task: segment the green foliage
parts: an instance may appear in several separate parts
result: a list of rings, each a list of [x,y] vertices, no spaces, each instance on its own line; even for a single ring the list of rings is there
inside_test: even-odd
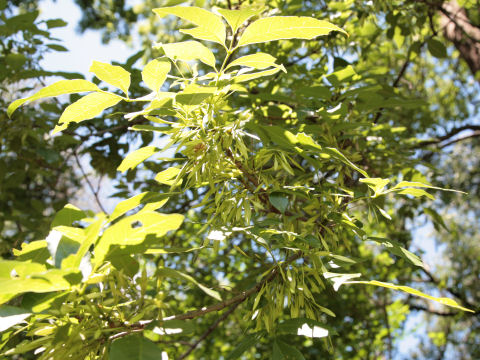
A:
[[[205,353],[207,357],[241,358],[257,351],[278,359],[314,358],[334,351],[335,326],[346,328],[351,336],[365,329],[359,318],[387,317],[388,333],[378,319],[367,324],[375,329],[374,346],[382,347],[383,338],[390,336],[389,311],[392,331],[400,327],[406,308],[399,302],[386,303],[389,295],[352,284],[373,285],[403,292],[464,311],[472,311],[450,298],[433,296],[396,282],[425,266],[419,257],[407,249],[408,239],[396,229],[400,221],[415,215],[403,215],[436,198],[430,193],[445,189],[428,184],[404,149],[416,141],[414,128],[422,127],[394,117],[388,121],[377,121],[383,109],[405,109],[412,114],[426,104],[384,84],[388,69],[366,63],[349,64],[344,58],[334,57],[334,71],[327,74],[326,59],[313,56],[328,48],[296,39],[310,40],[322,36],[344,44],[346,31],[326,21],[304,16],[263,16],[263,7],[247,7],[236,10],[217,9],[221,16],[198,7],[173,6],[153,10],[161,18],[172,14],[197,26],[180,32],[198,40],[163,42],[155,45],[157,56],[140,71],[130,68],[135,57],[124,67],[94,62],[90,70],[98,79],[121,90],[125,97],[83,80],[62,80],[10,105],[9,116],[24,103],[57,95],[90,92],[65,108],[53,132],[74,131],[79,126],[94,126],[95,118],[111,107],[122,109],[127,125],[143,139],[139,148],[128,153],[123,160],[108,165],[125,174],[117,186],[126,199],[117,204],[112,214],[84,212],[70,204],[57,212],[46,239],[25,242],[12,259],[2,261],[0,300],[4,304],[0,311],[7,324],[2,335],[2,356],[34,354],[45,359],[73,356],[81,358],[160,358],[164,354],[187,357],[199,344],[190,343],[183,350],[177,346],[205,327],[201,340],[216,330],[224,339]],[[315,47],[310,65],[288,66],[288,55],[301,47]],[[342,14],[340,20],[352,35],[368,33],[372,19],[350,25]],[[427,39],[428,51],[440,59],[444,54],[434,39]],[[209,313],[225,311],[213,325],[206,322]],[[423,211],[440,222],[439,215],[426,207]],[[401,21],[391,13],[384,19],[388,23]],[[146,192],[128,197],[129,187]],[[341,11],[355,2],[347,2],[332,9]],[[166,146],[150,141],[158,137],[167,140]],[[148,88],[135,93],[141,79]],[[396,44],[403,41],[393,25]],[[206,46],[197,39],[215,43]],[[338,339],[349,345],[351,338]],[[347,299],[355,294],[355,304]],[[222,331],[217,327],[228,320]]]

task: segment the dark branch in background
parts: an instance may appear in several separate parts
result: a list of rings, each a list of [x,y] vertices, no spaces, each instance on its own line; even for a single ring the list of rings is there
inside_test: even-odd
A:
[[[468,300],[465,295],[459,292],[458,290],[451,287],[443,287],[444,289],[452,295],[459,299],[463,304],[462,305],[466,307],[476,311],[477,307],[476,305],[468,301]],[[440,281],[434,277],[432,273],[427,269],[425,267],[421,267],[423,268],[420,268],[427,277],[429,281],[438,287],[438,288],[442,288],[440,285]],[[472,313],[473,316],[477,315]]]
[[[189,349],[178,358],[180,360],[186,359],[189,354],[204,340],[219,326],[221,322],[225,320],[230,314],[234,312],[241,302],[239,302],[235,304],[227,311],[214,322],[202,335],[196,342],[191,345],[190,345]]]
[[[442,312],[437,310],[433,308],[423,306],[419,305],[409,305],[409,308],[410,310],[427,312],[427,313],[439,316],[446,317],[452,317],[458,315],[458,313],[450,312]]]
[[[453,143],[458,142],[471,137],[479,136],[480,130],[480,125],[465,125],[460,127],[453,129],[444,135],[437,138],[420,142],[413,147],[418,148],[422,148],[431,145],[439,145],[440,148],[442,148],[452,144]],[[444,144],[439,144],[445,141],[450,139],[460,133],[467,130],[473,130],[474,133],[458,139],[453,140]]]
[[[106,211],[101,202],[99,198],[98,191],[99,189],[96,190],[90,181],[81,164],[77,154],[78,153],[74,152],[73,155],[78,166],[82,174],[82,175],[88,186],[94,196],[97,203],[100,209],[105,213],[106,213]]]

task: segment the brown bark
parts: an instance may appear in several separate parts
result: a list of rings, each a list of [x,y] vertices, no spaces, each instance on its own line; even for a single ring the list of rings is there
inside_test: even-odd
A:
[[[480,69],[480,28],[472,24],[464,8],[460,7],[455,0],[450,1],[446,2],[440,7],[441,19],[441,23],[444,33],[445,38],[452,42],[456,48],[460,53],[461,57],[465,60],[473,74],[480,81],[480,74],[476,74]]]

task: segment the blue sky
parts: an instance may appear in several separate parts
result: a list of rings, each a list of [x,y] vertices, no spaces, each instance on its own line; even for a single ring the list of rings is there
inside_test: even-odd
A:
[[[79,34],[75,31],[76,25],[81,17],[81,11],[75,3],[71,0],[44,0],[40,6],[41,10],[40,19],[45,20],[53,18],[60,18],[68,22],[68,26],[61,28],[56,28],[51,31],[53,36],[63,40],[63,45],[69,49],[69,52],[54,52],[47,54],[41,64],[44,69],[52,71],[66,71],[79,72],[84,74],[88,74],[88,70],[93,60],[104,62],[118,61],[123,63],[135,50],[130,48],[123,42],[119,40],[114,40],[107,44],[102,44],[100,32],[93,31],[87,31],[83,34]]]

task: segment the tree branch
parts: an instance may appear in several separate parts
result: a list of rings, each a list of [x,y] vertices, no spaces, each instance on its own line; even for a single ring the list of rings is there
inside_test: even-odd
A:
[[[178,359],[181,360],[185,359],[195,348],[213,332],[220,324],[223,321],[232,313],[233,313],[240,304],[242,301],[235,303],[228,311],[227,311],[214,322],[202,335],[196,342],[192,344],[186,352],[181,355]]]
[[[423,311],[428,313],[431,314],[444,317],[452,317],[458,315],[458,313],[450,312],[442,312],[435,309],[418,305],[409,305],[409,309],[411,310],[418,311]]]
[[[268,276],[254,286],[247,290],[235,296],[228,300],[221,302],[215,304],[209,307],[205,307],[185,313],[171,316],[162,319],[162,321],[177,320],[181,320],[192,319],[206,314],[211,312],[218,311],[237,303],[241,303],[249,297],[261,290],[263,286],[273,281],[277,277],[280,272],[278,267],[275,267]],[[282,264],[281,267],[284,268],[289,264],[302,257],[303,253],[299,252],[288,257]]]
[[[84,178],[96,201],[100,209],[105,213],[106,213],[106,211],[100,200],[98,195],[98,191],[96,191],[93,185],[90,181],[81,164],[77,154],[75,151],[73,154],[76,162],[82,174],[83,178]]]
[[[415,148],[420,148],[425,147],[429,145],[435,145],[450,139],[461,132],[465,131],[466,130],[473,130],[476,134],[480,129],[480,125],[476,125],[468,124],[463,126],[456,128],[453,129],[444,135],[434,139],[422,141],[415,145]],[[449,145],[440,145],[441,148],[447,146]],[[458,140],[454,142],[461,141],[459,140]],[[467,136],[470,137],[474,137],[472,136]]]

